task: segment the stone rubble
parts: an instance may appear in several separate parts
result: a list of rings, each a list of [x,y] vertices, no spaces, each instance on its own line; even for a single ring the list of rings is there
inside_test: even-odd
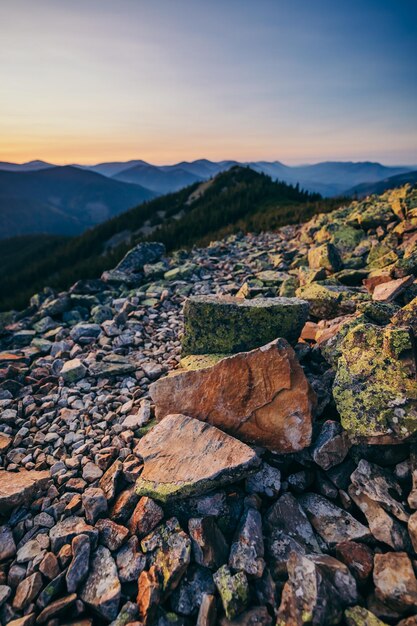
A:
[[[170,626],[295,625],[417,625],[417,445],[416,333],[417,329],[417,190],[408,186],[314,217],[309,223],[257,235],[235,235],[190,252],[178,251],[167,259],[161,243],[140,244],[100,279],[80,280],[67,292],[56,293],[49,289],[33,296],[26,311],[0,314],[0,623],[4,626],[97,626]]]

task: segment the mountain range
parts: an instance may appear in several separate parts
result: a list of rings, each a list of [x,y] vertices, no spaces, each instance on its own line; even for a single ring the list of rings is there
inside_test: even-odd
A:
[[[108,178],[94,172],[70,166],[41,168],[37,170],[0,171],[0,238],[36,233],[47,233],[75,235],[132,207],[154,197],[155,193],[136,184],[129,184]]]
[[[309,192],[320,193],[323,197],[350,196],[382,191],[388,187],[415,180],[415,168],[403,166],[393,167],[371,162],[325,162],[309,165],[288,166],[278,161],[254,161],[242,163],[230,160],[215,162],[205,159],[190,162],[184,161],[176,164],[158,166],[139,160],[107,162],[89,166],[77,164],[70,166],[58,166],[38,160],[20,164],[0,162],[0,239],[34,233],[46,233],[75,235],[124,211],[156,196],[176,192],[188,186],[205,181],[237,165],[246,166],[259,173],[267,174],[274,180],[296,185]]]

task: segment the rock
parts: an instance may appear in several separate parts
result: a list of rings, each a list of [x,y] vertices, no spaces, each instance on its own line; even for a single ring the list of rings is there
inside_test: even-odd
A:
[[[410,517],[408,521],[408,531],[412,544],[414,552],[417,552],[417,512],[414,512]]]
[[[343,608],[343,603],[337,591],[322,572],[320,567],[307,557],[293,552],[288,561],[288,582],[284,588],[277,617],[277,626],[300,625],[307,623],[325,626],[339,623]]]
[[[98,479],[103,475],[103,471],[96,465],[90,461],[85,464],[83,468],[82,475],[83,479],[90,483],[91,483]]]
[[[321,572],[331,583],[336,590],[343,605],[351,605],[359,602],[359,596],[355,579],[347,566],[335,558],[326,554],[310,555],[308,558],[314,562],[319,567]]]
[[[170,499],[200,494],[219,486],[240,480],[246,476],[259,465],[259,459],[249,447],[210,425],[183,415],[169,415],[140,440],[135,452],[144,459],[144,469],[136,484],[136,490],[139,495],[147,495],[164,502]]]
[[[242,571],[251,576],[258,578],[262,576],[265,567],[264,554],[264,546],[261,514],[255,509],[249,508],[244,515],[240,523],[231,547],[229,561],[229,567],[233,570]]]
[[[286,574],[287,568],[287,561],[292,551],[303,554],[307,554],[311,552],[321,552],[318,542],[313,529],[305,513],[295,498],[289,493],[285,493],[271,507],[268,511],[266,517],[267,542],[268,550],[274,573],[277,575]]]
[[[326,243],[319,246],[310,248],[308,252],[308,261],[310,269],[318,269],[323,268],[331,273],[337,272],[342,269],[343,263],[338,249],[332,243]]]
[[[122,426],[127,429],[135,430],[142,427],[150,421],[151,417],[151,410],[150,401],[144,400],[141,404],[136,414],[132,414],[127,416],[123,421]]]
[[[355,606],[345,610],[344,614],[347,626],[387,626],[387,624],[379,619],[372,613],[363,607],[359,606]]]
[[[99,519],[96,524],[96,527],[99,531],[100,542],[106,547],[113,552],[119,549],[129,535],[129,530],[123,526],[116,523],[109,519]]]
[[[161,592],[166,593],[173,591],[178,585],[190,562],[191,552],[191,541],[187,534],[182,530],[175,518],[171,518],[166,524],[162,525],[155,531],[154,535],[148,535],[148,539],[141,542],[143,552],[155,551],[153,557],[153,563],[161,585]]]
[[[116,271],[123,272],[128,274],[140,272],[146,264],[154,263],[160,260],[165,255],[165,245],[159,242],[143,242],[138,244],[128,252],[118,264],[115,269]]]
[[[216,626],[217,613],[216,600],[215,596],[210,594],[203,594],[200,606],[196,623],[196,626]]]
[[[228,354],[251,350],[266,344],[279,337],[285,338],[290,342],[296,342],[307,319],[308,313],[308,303],[296,298],[257,298],[249,300],[227,296],[195,296],[187,300],[184,307],[185,328],[182,346],[184,354],[211,354],[215,353]]]
[[[273,621],[265,606],[260,606],[252,608],[245,612],[240,614],[238,617],[231,621],[223,617],[220,621],[220,626],[272,626]]]
[[[131,533],[136,535],[139,537],[144,537],[155,528],[164,517],[164,513],[161,507],[153,500],[147,497],[142,497],[136,506],[128,523],[129,528]]]
[[[121,583],[124,583],[137,581],[140,574],[145,568],[146,564],[146,558],[144,554],[142,554],[139,548],[139,541],[136,536],[132,536],[128,541],[116,554],[116,566],[117,564],[119,578]]]
[[[349,489],[349,494],[353,501],[364,514],[367,520],[372,534],[376,540],[386,543],[395,550],[406,550],[410,549],[410,542],[405,528],[374,501],[362,493],[356,491],[352,485]]]
[[[82,496],[82,501],[85,513],[87,523],[94,525],[97,520],[107,514],[107,501],[103,492],[102,489],[90,487],[91,488],[86,489]]]
[[[354,437],[367,437],[368,443],[378,443],[378,438],[386,436],[395,441],[409,437],[417,430],[417,396],[416,363],[412,354],[410,334],[406,328],[382,328],[369,324],[361,324],[352,329],[342,341],[342,355],[339,359],[336,376],[333,387],[333,394],[341,419],[342,426]]]
[[[395,300],[408,286],[412,284],[414,279],[413,276],[408,276],[390,281],[377,285],[374,290],[372,295],[372,299],[377,301],[386,302],[391,302]]]
[[[296,295],[309,303],[310,307],[310,314],[319,320],[326,319],[332,319],[336,317],[353,313],[356,310],[357,302],[366,299],[364,294],[356,292],[349,288],[341,285],[332,285],[316,282],[302,286],[296,290]]]
[[[0,526],[0,562],[4,561],[13,557],[16,553],[16,546],[11,528],[6,525],[2,525],[4,526]]]
[[[335,547],[335,554],[338,559],[347,565],[352,573],[355,577],[358,583],[363,584],[367,582],[373,570],[373,552],[369,547],[363,544],[352,541],[347,541],[337,544]]]
[[[47,552],[39,565],[39,569],[40,573],[48,579],[51,580],[55,578],[59,575],[60,571],[60,567],[59,566],[57,557],[51,552]]]
[[[16,557],[16,562],[20,564],[27,563],[31,561],[40,555],[43,557],[45,553],[48,546],[48,537],[44,534],[39,534],[38,536],[28,541],[21,546],[18,551]]]
[[[328,420],[323,425],[319,435],[312,447],[312,455],[314,460],[322,469],[327,470],[334,466],[339,464],[344,460],[348,453],[351,445],[346,433],[338,422]]]
[[[0,584],[0,607],[8,600],[11,595],[12,591],[12,590],[9,586]]]
[[[101,478],[99,482],[99,486],[103,492],[108,502],[112,502],[115,497],[117,492],[117,488],[120,483],[122,477],[123,465],[120,460],[116,460],[104,474]]]
[[[39,595],[36,603],[37,607],[41,610],[45,608],[52,600],[58,596],[62,596],[65,592],[65,571],[63,571],[55,578],[48,583],[43,589]]]
[[[405,306],[397,311],[393,316],[391,320],[393,325],[398,326],[410,326],[416,336],[417,332],[417,297],[416,297]]]
[[[139,611],[137,606],[134,602],[127,601],[121,608],[117,617],[111,624],[111,626],[126,626],[129,624],[138,624],[137,619],[139,616]]]
[[[0,432],[0,454],[2,454],[6,452],[12,443],[13,439],[13,438],[9,436],[4,433]]]
[[[138,582],[138,590],[137,603],[139,611],[139,619],[147,626],[152,626],[155,622],[156,612],[160,601],[161,591],[157,573],[155,567],[153,565],[148,571],[144,571],[140,574]]]
[[[133,486],[124,490],[117,496],[115,501],[111,508],[110,515],[112,520],[118,523],[126,524],[131,516],[138,501],[139,497],[136,493]]]
[[[138,621],[139,611],[136,603],[129,601],[127,601],[121,608],[116,619],[111,622],[111,626],[125,626],[129,625],[134,626],[138,626],[142,623]]]
[[[46,607],[42,611],[39,615],[36,621],[40,624],[47,622],[52,619],[64,612],[70,607],[74,604],[77,599],[77,594],[70,594],[51,603]]]
[[[72,384],[77,382],[85,377],[87,373],[87,369],[84,365],[79,358],[76,358],[65,362],[60,372],[60,376],[62,376],[66,384]]]
[[[60,521],[51,529],[50,534],[51,548],[54,553],[58,553],[62,546],[72,541],[75,536],[83,534],[88,535],[93,546],[97,543],[98,535],[98,531],[93,527],[85,522],[82,518],[75,516],[71,516]]]
[[[413,569],[411,561],[407,554],[402,552],[391,552],[384,554],[375,554],[373,577],[376,591],[376,595],[378,599],[394,609],[403,612],[417,608],[417,581]]]
[[[33,471],[22,470],[18,472],[0,471],[0,510],[7,511],[15,507],[30,503],[37,496],[46,489],[50,480],[50,475],[48,471]]]
[[[315,530],[330,547],[342,542],[352,540],[365,540],[371,537],[369,529],[358,521],[351,515],[322,496],[314,493],[307,493],[300,496],[298,500],[302,507],[306,512],[309,519]]]
[[[116,618],[118,611],[121,594],[121,588],[117,573],[117,568],[109,550],[103,546],[99,546],[93,555],[88,576],[80,592],[80,597],[84,603],[88,606],[101,618],[110,621]]]
[[[356,492],[365,494],[372,500],[404,522],[408,521],[409,515],[402,504],[399,500],[402,496],[402,489],[391,473],[387,470],[367,461],[362,459],[351,476],[351,480]]]
[[[72,560],[66,572],[66,583],[68,592],[71,593],[75,592],[88,575],[90,555],[90,540],[87,534],[82,534],[73,538],[71,546],[72,546]]]
[[[281,453],[297,451],[309,445],[311,437],[311,425],[315,396],[292,349],[285,340],[279,339],[262,348],[223,359],[214,366],[196,371],[187,371],[161,379],[151,385],[150,394],[156,405],[156,417],[160,418],[175,410],[209,423],[241,439]]]
[[[247,578],[243,572],[238,572],[233,575],[228,567],[224,565],[214,574],[213,578],[220,596],[227,619],[232,620],[242,612],[247,606],[249,598],[249,588]]]
[[[97,338],[101,334],[102,330],[99,324],[93,323],[79,323],[72,328],[70,332],[70,336],[72,340],[78,343],[89,342]]]
[[[188,568],[186,573],[182,578],[179,585],[173,592],[170,597],[170,603],[174,611],[179,614],[189,616],[197,614],[204,594],[215,594],[215,588],[212,575],[206,568],[193,565]]]
[[[223,534],[217,524],[214,517],[204,517],[202,518],[190,518],[188,526],[191,539],[194,559],[198,564],[213,570],[217,570],[227,561],[229,548]]]
[[[256,493],[262,495],[272,498],[278,495],[281,487],[281,475],[280,470],[265,463],[263,463],[260,469],[246,480],[246,491],[252,494]]]
[[[43,586],[41,573],[36,572],[25,578],[18,586],[13,601],[13,608],[17,610],[24,610],[35,600]]]

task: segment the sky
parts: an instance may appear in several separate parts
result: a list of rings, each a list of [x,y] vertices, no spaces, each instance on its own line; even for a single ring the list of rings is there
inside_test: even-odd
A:
[[[417,0],[13,0],[0,0],[0,160],[18,162],[40,159],[56,163],[91,163],[138,158],[158,164],[197,159],[278,160],[291,164],[331,160],[371,160],[391,164],[417,164]]]

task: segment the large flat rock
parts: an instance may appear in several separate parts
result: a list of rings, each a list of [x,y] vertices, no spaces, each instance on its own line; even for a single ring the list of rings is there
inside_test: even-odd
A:
[[[283,338],[253,351],[234,355],[223,359],[213,366],[193,371],[186,371],[160,379],[151,385],[150,394],[156,406],[156,415],[159,420],[168,414],[180,412],[213,425],[244,441],[260,445],[274,451],[283,453],[298,451],[309,445],[311,440],[312,412],[315,401],[315,396],[291,347]]]
[[[50,475],[48,471],[23,470],[18,472],[0,471],[0,510],[5,511],[10,509],[27,503],[46,488],[50,479]]]
[[[185,331],[182,343],[183,353],[188,354],[234,353],[250,350],[261,346],[279,337],[283,337],[290,342],[296,342],[308,317],[309,306],[306,301],[296,298],[286,298],[282,297],[246,299],[229,296],[192,296],[186,302],[184,308]]]
[[[150,496],[160,501],[200,494],[223,485],[240,480],[248,475],[259,466],[260,460],[251,448],[214,427],[186,415],[174,414],[166,417],[141,439],[134,452],[144,459],[144,469],[136,484],[137,494]]]

